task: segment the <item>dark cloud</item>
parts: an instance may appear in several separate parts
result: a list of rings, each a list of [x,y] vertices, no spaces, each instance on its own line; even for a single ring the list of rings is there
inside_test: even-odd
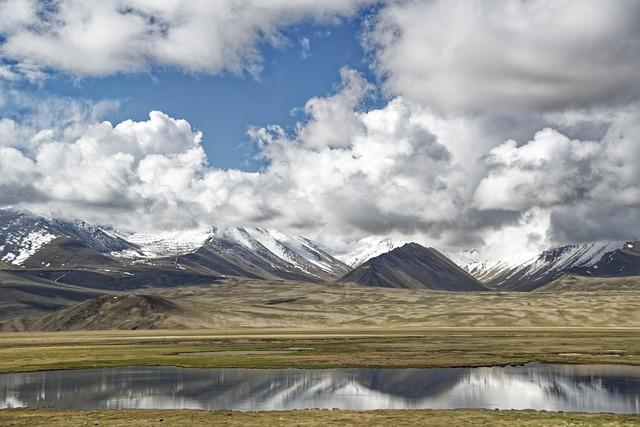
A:
[[[584,242],[606,240],[616,240],[627,241],[640,239],[640,205],[633,206],[595,203],[582,203],[572,206],[568,206],[562,209],[558,209],[551,212],[551,221],[550,230],[552,241],[559,243]]]
[[[634,101],[640,92],[640,25],[640,3],[621,0],[604,1],[596,0],[572,1],[469,0],[451,1],[396,1],[382,10],[372,31],[368,34],[367,41],[375,53],[376,69],[384,77],[387,90],[447,113],[473,112],[483,114],[491,110],[509,113],[514,110],[531,111],[546,111]]]

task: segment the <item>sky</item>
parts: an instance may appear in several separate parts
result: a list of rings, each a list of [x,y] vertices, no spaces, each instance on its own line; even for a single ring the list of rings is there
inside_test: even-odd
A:
[[[347,251],[361,239],[382,236],[434,246],[461,261],[530,256],[553,245],[606,240],[631,240],[640,238],[640,72],[640,3],[621,0],[445,0],[401,1],[347,0],[223,0],[208,3],[194,0],[0,0],[0,205],[66,218],[79,218],[127,232],[250,225],[279,229],[316,239],[337,253]]]

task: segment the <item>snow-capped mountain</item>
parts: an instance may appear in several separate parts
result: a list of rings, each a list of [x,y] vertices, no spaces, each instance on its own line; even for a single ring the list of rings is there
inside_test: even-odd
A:
[[[65,221],[58,219],[51,219],[24,212],[4,209],[0,209],[0,260],[13,265],[21,265],[43,248],[57,239],[72,239],[83,242],[86,247],[100,253],[106,253],[114,251],[134,250],[134,246],[119,237],[100,228],[79,220],[73,221]]]
[[[476,262],[469,264],[464,267],[469,273],[488,286],[499,289],[528,291],[544,285],[565,274],[575,274],[589,276],[627,276],[640,274],[640,242],[631,242],[606,241],[567,245],[548,249],[536,256],[524,261],[516,259]]]
[[[132,258],[151,258],[172,257],[208,251],[210,258],[214,254],[226,257],[234,256],[237,262],[259,264],[272,271],[279,270],[290,273],[303,272],[319,279],[327,275],[339,277],[350,269],[331,255],[316,243],[304,237],[286,234],[277,230],[251,227],[235,227],[219,230],[214,227],[193,230],[166,232],[153,234],[145,233],[133,234],[126,237],[128,241],[138,246],[136,251],[128,250],[113,253],[115,257]],[[220,271],[221,274],[231,274],[231,271]]]
[[[234,242],[252,251],[260,253],[264,249],[277,257],[279,261],[283,261],[297,269],[304,271],[312,275],[320,277],[324,272],[337,277],[342,275],[349,271],[349,267],[345,265],[331,255],[318,244],[304,237],[285,234],[277,230],[247,227],[231,228],[222,233],[219,239]]]
[[[174,232],[122,234],[105,230],[82,221],[63,221],[11,210],[0,210],[0,260],[6,263],[31,268],[87,268],[110,272],[122,270],[123,274],[132,275],[134,268],[181,270],[185,276],[190,272],[211,277],[236,276],[259,278],[277,278],[318,281],[339,278],[351,269],[347,265],[335,258],[315,242],[300,236],[290,235],[277,230],[247,227],[229,228],[221,231],[214,227]]]
[[[370,236],[354,242],[345,254],[336,256],[342,261],[352,267],[355,268],[368,260],[384,253],[389,252],[394,249],[401,246],[406,242],[397,241],[389,237],[374,236]]]

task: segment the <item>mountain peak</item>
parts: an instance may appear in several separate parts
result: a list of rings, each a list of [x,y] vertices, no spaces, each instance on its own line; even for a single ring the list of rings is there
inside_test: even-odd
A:
[[[415,242],[411,242],[370,259],[344,276],[340,281],[347,282],[353,282],[364,285],[384,287],[426,289],[449,291],[482,291],[486,289],[482,284],[459,267],[448,258],[433,248],[427,248]]]

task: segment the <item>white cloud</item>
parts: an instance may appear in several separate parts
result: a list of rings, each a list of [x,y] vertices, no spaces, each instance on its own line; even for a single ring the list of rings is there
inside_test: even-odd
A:
[[[358,72],[352,69],[344,68],[340,70],[342,85],[337,93],[328,97],[314,97],[307,101],[304,108],[304,112],[311,119],[299,128],[299,139],[307,148],[338,147],[349,146],[353,137],[358,134],[362,134],[365,130],[361,118],[353,112],[358,109],[361,101],[373,88]]]
[[[601,155],[603,146],[597,142],[571,140],[555,130],[547,128],[536,133],[533,140],[519,147],[516,141],[510,140],[492,149],[484,160],[490,171],[487,177],[483,178],[474,194],[474,201],[479,209],[502,209],[523,211],[535,206],[548,207],[565,203],[585,197],[594,184],[595,176],[594,164]]]
[[[154,65],[175,67],[192,72],[216,73],[222,71],[259,73],[263,61],[258,47],[262,43],[278,45],[282,40],[281,27],[306,19],[327,20],[353,14],[365,0],[325,0],[321,2],[310,0],[285,1],[281,0],[224,0],[212,2],[193,0],[112,0],[96,1],[60,0],[53,4],[28,0],[0,0],[0,34],[6,39],[0,46],[0,57],[18,62],[27,68],[39,67],[52,68],[76,75],[101,75],[146,70]]]
[[[350,241],[372,234],[390,234],[400,241],[415,240],[461,256],[477,247],[485,257],[518,252],[527,255],[555,242],[613,237],[633,231],[634,217],[620,212],[640,212],[638,128],[640,113],[631,109],[602,117],[609,130],[598,140],[571,139],[556,128],[542,128],[527,142],[493,140],[483,118],[445,118],[405,98],[397,97],[380,109],[361,110],[362,98],[368,96],[370,86],[355,70],[342,70],[343,83],[334,94],[309,100],[304,109],[308,117],[289,133],[275,125],[250,131],[269,166],[258,172],[218,169],[202,148],[202,135],[192,129],[188,122],[153,111],[147,121],[95,122],[102,108],[66,108],[72,119],[58,115],[59,126],[41,118],[26,123],[5,119],[0,122],[0,205],[18,205],[63,216],[74,216],[128,230],[177,229],[203,225],[263,225],[315,236],[334,249],[343,249]],[[580,217],[589,218],[588,225],[579,230],[574,227]],[[619,219],[620,227],[610,226],[612,216]]]
[[[623,101],[636,98],[640,92],[640,76],[637,72],[640,65],[640,3],[621,0],[604,1],[598,0],[573,1],[569,0],[455,0],[451,0],[393,2],[382,9],[366,39],[375,56],[377,72],[385,76],[386,90],[446,113],[474,112],[483,114],[492,110],[511,112],[515,110],[556,110]]]
[[[149,120],[140,122],[125,121],[115,126],[107,122],[88,125],[81,132],[66,133],[64,128],[44,130],[24,126],[30,149],[23,152],[7,147],[5,157],[12,159],[0,181],[0,199],[6,204],[19,204],[64,215],[78,215],[90,220],[122,227],[177,228],[198,222],[204,224],[257,224],[299,229],[311,234],[324,232],[339,245],[349,238],[375,231],[382,232],[398,230],[411,233],[451,221],[456,215],[467,192],[461,170],[448,150],[428,128],[429,114],[399,98],[379,110],[359,111],[358,106],[370,87],[356,72],[346,69],[342,72],[343,84],[336,93],[325,98],[314,98],[307,103],[308,122],[297,125],[292,136],[277,126],[252,130],[252,134],[270,165],[265,170],[253,173],[218,169],[210,164],[201,145],[201,137],[185,120],[177,120],[158,112],[151,112]],[[15,196],[16,177],[31,186]],[[8,120],[3,126],[14,135],[19,124]],[[20,146],[19,141],[5,145]]]
[[[302,59],[307,59],[310,55],[310,39],[307,37],[304,37],[300,38],[299,43],[301,48],[301,52],[300,52]]]

